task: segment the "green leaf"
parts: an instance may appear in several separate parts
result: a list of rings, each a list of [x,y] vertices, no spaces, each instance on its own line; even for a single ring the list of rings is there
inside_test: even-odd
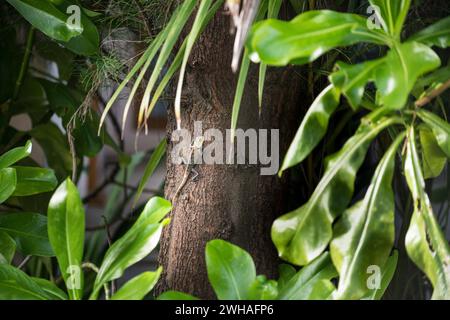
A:
[[[418,78],[422,75],[439,67],[441,63],[438,55],[430,48],[422,44],[415,42],[409,42],[400,45],[396,45],[387,55],[384,59],[384,63],[374,70],[374,77],[377,88],[381,96],[380,101],[381,105],[386,106],[392,109],[400,109],[404,107],[407,101],[408,97]]]
[[[12,168],[14,168],[16,172],[17,178],[17,184],[13,194],[15,196],[26,196],[53,191],[57,185],[57,180],[55,176],[54,171],[51,169],[36,167],[28,167],[16,166]]]
[[[285,288],[284,287],[288,282],[297,272],[297,271],[292,265],[286,264],[280,264],[278,268],[279,277],[278,280],[278,290],[281,291]]]
[[[90,299],[95,299],[103,285],[108,282],[121,277],[126,269],[130,266],[141,260],[149,254],[157,245],[159,241],[163,226],[169,222],[168,218],[160,223],[153,222],[161,219],[161,212],[168,213],[166,203],[163,203],[161,209],[158,204],[161,198],[157,198],[150,206],[152,210],[146,211],[144,210],[143,214],[129,230],[107,250],[96,278],[93,291],[91,295]]]
[[[0,156],[0,169],[2,169],[8,167],[22,159],[29,156],[32,150],[32,144],[30,140],[22,147],[18,147],[11,150]]]
[[[396,270],[398,259],[398,251],[394,250],[393,254],[389,257],[381,272],[381,279],[380,288],[376,289],[369,290],[368,293],[360,300],[381,300],[393,277]]]
[[[292,63],[299,64],[304,64],[313,61],[328,51],[334,48],[348,46],[360,42],[367,42],[371,43],[384,44],[384,35],[377,31],[372,31],[367,28],[366,19],[358,15],[325,10],[318,11],[309,11],[298,16],[290,22],[271,19],[255,24],[249,37],[247,44],[253,61],[261,61],[269,65],[282,66]]]
[[[448,160],[446,155],[440,148],[433,133],[430,128],[423,126],[425,127],[420,127],[419,135],[422,148],[422,155],[423,171],[425,179],[438,177],[443,171]]]
[[[364,199],[358,202],[344,212],[341,218],[333,228],[333,239],[330,245],[330,252],[333,263],[339,272],[339,282],[336,299],[350,299],[354,300],[362,298],[369,289],[367,285],[368,271],[370,266],[384,266],[389,256],[393,246],[395,233],[394,222],[394,195],[392,187],[392,179],[394,172],[396,152],[400,144],[404,139],[406,133],[401,133],[395,140],[385,154],[377,167]]]
[[[6,232],[2,231],[0,231],[0,264],[10,264],[14,256],[16,247],[16,244],[13,238],[10,237]]]
[[[304,267],[293,276],[280,290],[278,297],[279,300],[321,300],[328,299],[335,289],[333,284],[329,281],[338,275],[331,261],[329,253],[325,252],[320,256],[309,264]]]
[[[54,300],[67,300],[68,298],[66,293],[59,288],[52,282],[48,280],[41,278],[32,277],[31,279],[49,296]]]
[[[411,0],[399,0],[395,1],[389,0],[370,0],[371,5],[376,6],[380,9],[375,11],[383,28],[386,32],[392,35],[399,37],[401,33],[411,2]]]
[[[76,187],[68,177],[57,189],[54,193],[50,201],[48,211],[48,233],[50,241],[57,258],[59,266],[71,299],[78,300],[82,298],[83,288],[83,274],[81,270],[81,265],[83,257],[85,218],[85,212],[78,191]]]
[[[138,186],[135,197],[133,205],[135,206],[141,196],[146,184],[156,168],[157,168],[162,158],[166,151],[167,142],[166,138],[163,138],[153,152],[144,170],[144,174],[143,174]]]
[[[409,131],[406,157],[404,167],[407,182],[413,198],[414,204],[414,212],[406,235],[405,242],[406,251],[411,259],[427,276],[431,282],[434,288],[433,299],[450,299],[450,247],[434,215],[429,198],[425,191],[425,184],[417,151],[415,137],[415,129],[412,127]]]
[[[159,278],[163,268],[159,267],[157,271],[153,272],[144,272],[130,280],[119,289],[111,298],[111,300],[142,300],[153,288],[156,284]]]
[[[52,299],[46,293],[46,292],[39,287],[30,277],[20,270],[12,266],[4,264],[0,264],[0,300],[47,300]]]
[[[7,0],[29,23],[51,38],[61,41],[66,42],[75,37],[80,35],[83,31],[83,26],[78,26],[75,24],[68,23],[69,17],[66,13],[59,10],[49,1],[35,0]]]
[[[167,34],[164,38],[164,43],[161,48],[159,56],[156,62],[152,73],[149,80],[140,105],[138,120],[140,125],[149,115],[148,110],[150,95],[157,80],[162,71],[165,64],[169,58],[172,50],[176,43],[183,28],[187,22],[196,5],[197,0],[185,0],[173,15],[171,21],[173,17],[173,23],[167,26],[162,32],[167,32]]]
[[[278,294],[277,282],[273,280],[268,280],[264,275],[259,275],[250,286],[248,296],[249,300],[273,300],[277,298]]]
[[[0,231],[3,231],[7,233],[15,240],[18,251],[25,255],[50,256],[54,256],[54,255],[47,236],[47,217],[36,213],[14,213],[8,214],[0,215]]]
[[[365,90],[366,85],[370,82],[375,82],[380,96],[380,105],[393,109],[400,109],[404,107],[407,102],[409,94],[414,87],[418,78],[424,74],[437,68],[440,66],[440,59],[434,51],[425,45],[415,42],[409,42],[402,44],[396,45],[385,57],[355,65],[350,65],[340,62],[337,65],[339,69],[330,76],[330,80],[347,98],[350,104],[354,109],[358,108],[361,103]]]
[[[423,109],[417,111],[417,114],[422,121],[424,121],[433,132],[439,146],[450,160],[450,124],[441,118],[430,112]]]
[[[176,291],[167,291],[163,293],[158,297],[158,300],[199,300],[199,299],[191,295],[184,293]]]
[[[445,17],[447,18],[442,19],[428,27],[413,35],[408,41],[414,41],[422,43],[429,46],[437,46],[443,48],[447,48],[450,44],[450,17]]]
[[[289,148],[285,157],[279,174],[281,175],[283,171],[300,163],[308,156],[317,145],[326,133],[330,117],[336,109],[339,103],[340,91],[331,85],[322,91],[322,92],[313,103],[304,117],[300,127],[297,132],[294,139]]]
[[[349,65],[339,61],[336,65],[338,70],[330,75],[330,82],[345,95],[350,105],[354,110],[358,110],[365,92],[366,85],[371,81],[373,81],[373,76],[374,70],[385,60],[381,59],[370,61],[354,65]]]
[[[181,130],[181,96],[186,68],[190,54],[198,37],[202,30],[202,26],[204,19],[206,16],[209,8],[214,0],[201,0],[197,10],[196,16],[193,23],[190,31],[187,37],[187,41],[186,48],[184,51],[184,55],[180,69],[178,82],[176,91],[175,104],[175,115],[177,123],[177,128]]]
[[[17,182],[16,170],[13,168],[3,168],[5,169],[0,169],[0,204],[7,200],[14,192]]]
[[[326,169],[324,174],[308,202],[299,208],[276,219],[272,227],[272,239],[278,251],[280,257],[289,262],[298,265],[306,265],[320,255],[327,246],[332,237],[332,223],[347,207],[351,199],[353,192],[355,176],[364,159],[371,141],[385,128],[399,121],[396,117],[376,119],[377,112],[373,112],[367,118],[362,120],[363,123],[353,137],[349,139],[340,151],[326,159]]]
[[[35,138],[44,151],[49,166],[54,170],[57,177],[61,181],[71,174],[72,168],[72,158],[66,136],[61,131],[54,123],[49,122],[35,127],[30,131],[30,135]]]
[[[249,289],[257,277],[254,263],[250,255],[244,250],[232,244],[222,240],[216,239],[208,242],[205,250],[207,270],[209,280],[219,300],[244,300],[249,298]]]
[[[160,223],[165,216],[172,210],[172,206],[170,202],[164,198],[158,197],[152,197],[147,203],[144,208],[136,222],[135,226],[142,224],[155,224]]]

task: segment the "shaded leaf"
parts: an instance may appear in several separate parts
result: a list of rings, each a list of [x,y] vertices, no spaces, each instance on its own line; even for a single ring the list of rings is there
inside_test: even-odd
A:
[[[2,231],[0,231],[0,264],[11,264],[11,262],[14,256],[16,247],[16,244],[13,238],[10,237],[6,232]]]
[[[423,109],[416,111],[419,118],[425,122],[433,132],[438,143],[442,150],[447,156],[450,160],[450,124],[441,118],[430,112]]]
[[[57,180],[55,176],[54,171],[51,169],[36,167],[28,167],[16,166],[12,168],[14,168],[16,172],[17,178],[17,184],[13,194],[15,196],[26,196],[53,191],[57,185]]]
[[[145,168],[137,189],[133,205],[136,205],[149,179],[152,175],[154,171],[158,166],[160,162],[166,151],[167,141],[164,137],[153,152]]]
[[[419,133],[420,138],[420,142],[422,149],[422,155],[423,173],[425,179],[438,177],[443,171],[448,160],[446,155],[440,148],[432,131],[427,127],[421,127]]]
[[[450,43],[450,17],[445,17],[447,18],[442,19],[428,27],[413,35],[408,41],[414,41],[418,42],[423,43],[429,46],[437,46],[443,48],[447,48]]]
[[[412,0],[400,0],[396,1],[388,0],[370,0],[370,3],[380,9],[376,11],[379,21],[386,32],[392,35],[400,37],[401,32]]]
[[[12,266],[4,264],[0,264],[0,300],[47,300],[52,299],[46,293],[46,292],[39,287],[30,277],[20,270]]]
[[[3,231],[7,233],[15,240],[17,249],[20,252],[25,255],[50,256],[55,256],[49,242],[47,234],[47,217],[36,213],[12,213],[8,214],[0,215],[0,231]]]
[[[273,300],[277,298],[278,294],[277,282],[274,280],[268,280],[264,275],[259,275],[250,286],[249,290],[248,299],[251,300]]]
[[[41,278],[32,277],[31,279],[53,300],[67,300],[68,298],[66,293],[55,285],[54,283],[48,280]]]
[[[279,173],[281,175],[283,171],[300,163],[308,156],[326,134],[329,120],[339,103],[340,93],[338,89],[330,85],[318,96],[308,110],[288,150]]]
[[[279,293],[278,300],[321,300],[328,299],[335,289],[330,280],[338,275],[331,261],[329,253],[325,252],[320,256],[309,264],[304,267],[288,280]]]
[[[431,282],[434,288],[433,299],[450,299],[450,247],[434,215],[428,195],[425,192],[425,184],[417,151],[415,137],[415,128],[410,128],[408,135],[407,153],[404,166],[406,179],[414,201],[414,212],[406,235],[405,242],[406,251],[411,259],[427,276]]]

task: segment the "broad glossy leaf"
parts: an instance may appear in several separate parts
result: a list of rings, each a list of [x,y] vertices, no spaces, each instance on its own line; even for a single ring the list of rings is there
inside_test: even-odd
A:
[[[370,0],[370,3],[380,9],[375,11],[382,26],[384,30],[388,33],[399,37],[411,3],[411,0]]]
[[[69,21],[69,16],[55,7],[51,2],[39,0],[7,0],[25,19],[35,27],[48,36],[53,39],[66,42],[79,35],[83,32],[83,26],[68,23]]]
[[[450,160],[450,124],[441,118],[430,112],[423,109],[416,111],[419,118],[425,122],[433,132],[436,138],[437,142],[443,151],[447,156]]]
[[[14,192],[17,182],[16,170],[13,168],[3,168],[5,169],[0,169],[0,204],[7,200]]]
[[[288,280],[286,284],[280,290],[278,297],[279,300],[321,300],[328,299],[335,289],[334,285],[329,281],[338,275],[331,261],[329,253],[325,252],[320,256],[309,264],[304,267]]]
[[[160,223],[149,223],[154,218],[151,214],[148,219],[140,219],[129,229],[127,233],[118,240],[107,250],[95,281],[93,292],[90,299],[95,299],[103,285],[108,282],[118,278],[123,275],[125,269],[146,257],[157,245],[159,241],[163,226],[167,224],[170,220],[166,219]]]
[[[47,217],[36,213],[24,213],[15,213],[0,215],[0,231],[3,231],[7,233],[15,240],[17,249],[20,252],[25,255],[50,256],[55,256],[49,242],[47,234]]]
[[[406,235],[405,242],[406,251],[411,259],[427,276],[431,282],[434,288],[433,299],[450,299],[450,247],[434,215],[430,201],[425,191],[425,183],[423,177],[419,156],[417,152],[415,132],[414,128],[410,128],[408,136],[407,152],[404,167],[407,182],[413,198],[414,204],[414,212]]]
[[[159,278],[163,268],[159,267],[157,271],[153,272],[144,272],[130,280],[121,287],[111,298],[111,300],[142,300],[153,288],[156,284]]]
[[[155,149],[152,154],[146,166],[143,174],[139,183],[134,200],[134,205],[136,205],[144,189],[146,184],[156,168],[157,168],[160,162],[166,151],[167,141],[165,137],[164,137]]]
[[[268,280],[264,275],[259,275],[250,286],[249,291],[248,300],[273,300],[277,298],[278,294],[278,286],[277,281],[273,280]]]
[[[269,65],[282,66],[290,63],[301,64],[313,61],[328,51],[334,48],[348,46],[360,42],[367,42],[381,44],[385,42],[382,34],[376,30],[372,31],[368,29],[366,19],[358,15],[325,10],[318,11],[309,11],[298,16],[289,22],[271,19],[255,24],[247,42],[251,56],[253,61],[261,61]]]
[[[317,145],[326,133],[329,120],[339,103],[340,93],[338,89],[330,85],[319,95],[310,107],[303,120],[288,150],[283,162],[280,172],[280,176],[283,171],[298,164],[308,156]]]
[[[30,140],[22,147],[17,147],[7,152],[0,156],[0,169],[2,169],[10,166],[22,159],[30,155],[30,154],[32,150],[32,144]]]
[[[48,233],[50,241],[57,258],[59,266],[66,284],[71,299],[77,300],[82,298],[83,275],[81,271],[81,265],[83,257],[85,218],[85,212],[78,191],[76,187],[68,177],[57,189],[54,193],[50,201],[48,211]]]
[[[4,264],[0,264],[0,300],[48,300],[52,298],[45,294],[47,293],[38,286],[31,278],[22,271],[12,266]]]
[[[438,55],[430,48],[422,44],[415,42],[409,42],[395,46],[387,55],[384,59],[384,63],[380,64],[374,71],[375,82],[380,95],[380,103],[384,106],[394,109],[400,109],[404,107],[407,101],[409,95],[417,80],[420,76],[439,67],[441,63]]]
[[[333,230],[333,239],[330,244],[330,252],[333,262],[339,273],[339,282],[336,299],[360,299],[368,292],[367,281],[369,275],[367,271],[370,266],[384,266],[392,250],[394,242],[394,213],[395,209],[392,179],[394,172],[396,152],[400,144],[404,139],[406,133],[402,133],[395,140],[385,154],[377,167],[364,199],[358,202],[343,213]]]
[[[443,171],[448,160],[446,155],[439,146],[433,133],[428,127],[421,127],[419,133],[420,138],[420,142],[422,149],[422,155],[423,173],[425,179],[438,177]]]
[[[134,226],[138,226],[140,224],[154,224],[158,223],[172,210],[172,206],[170,202],[164,198],[158,197],[152,197],[147,203],[144,208],[136,222]]]
[[[351,199],[353,192],[355,176],[364,159],[370,143],[382,130],[399,121],[395,117],[376,119],[372,122],[368,119],[377,113],[373,113],[368,116],[352,138],[351,137],[339,152],[327,158],[326,170],[323,176],[308,202],[299,208],[276,219],[272,227],[272,239],[278,251],[280,257],[296,265],[305,265],[315,259],[324,251],[332,237],[332,223],[347,207]]]
[[[381,271],[381,275],[380,288],[376,289],[369,290],[368,293],[360,300],[381,300],[391,281],[393,277],[396,270],[398,259],[398,251],[394,250],[392,255],[388,259]]]
[[[219,300],[244,300],[249,298],[249,289],[256,278],[256,272],[254,263],[250,255],[244,250],[228,242],[217,239],[208,242],[205,250],[207,270],[209,280]]]
[[[412,36],[409,40],[418,42],[423,43],[429,46],[437,46],[443,48],[447,48],[450,44],[450,17],[445,17],[447,18],[442,19]]]
[[[0,264],[10,264],[14,256],[16,247],[16,244],[13,238],[10,237],[6,232],[2,231],[0,231]]]
[[[47,296],[51,297],[52,300],[67,300],[68,298],[66,293],[55,285],[54,283],[48,280],[41,278],[32,277],[31,279],[45,292],[46,292]]]
[[[13,194],[15,196],[26,196],[53,191],[57,185],[57,180],[55,176],[54,171],[51,169],[36,167],[28,167],[16,166],[12,168],[14,168],[16,172],[17,178],[17,184]]]
[[[167,291],[163,293],[158,297],[158,300],[199,300],[199,299],[193,296],[182,292],[174,291]]]

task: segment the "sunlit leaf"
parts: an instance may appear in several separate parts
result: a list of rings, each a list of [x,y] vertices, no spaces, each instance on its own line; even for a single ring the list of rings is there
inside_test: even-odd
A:
[[[130,280],[121,287],[111,298],[111,300],[142,300],[153,288],[157,282],[162,272],[161,266],[157,271],[153,272],[144,272]]]

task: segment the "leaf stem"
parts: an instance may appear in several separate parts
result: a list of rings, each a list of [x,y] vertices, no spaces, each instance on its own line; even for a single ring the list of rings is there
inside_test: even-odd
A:
[[[421,98],[415,102],[415,106],[418,108],[425,106],[444,92],[449,88],[450,88],[450,79],[444,83],[436,89],[431,92],[427,95]]]
[[[25,74],[28,67],[29,62],[33,45],[35,32],[35,27],[31,26],[28,32],[27,39],[24,56],[21,64],[21,68],[17,79],[15,85],[12,98],[13,102],[18,97],[19,91],[22,85]]]

